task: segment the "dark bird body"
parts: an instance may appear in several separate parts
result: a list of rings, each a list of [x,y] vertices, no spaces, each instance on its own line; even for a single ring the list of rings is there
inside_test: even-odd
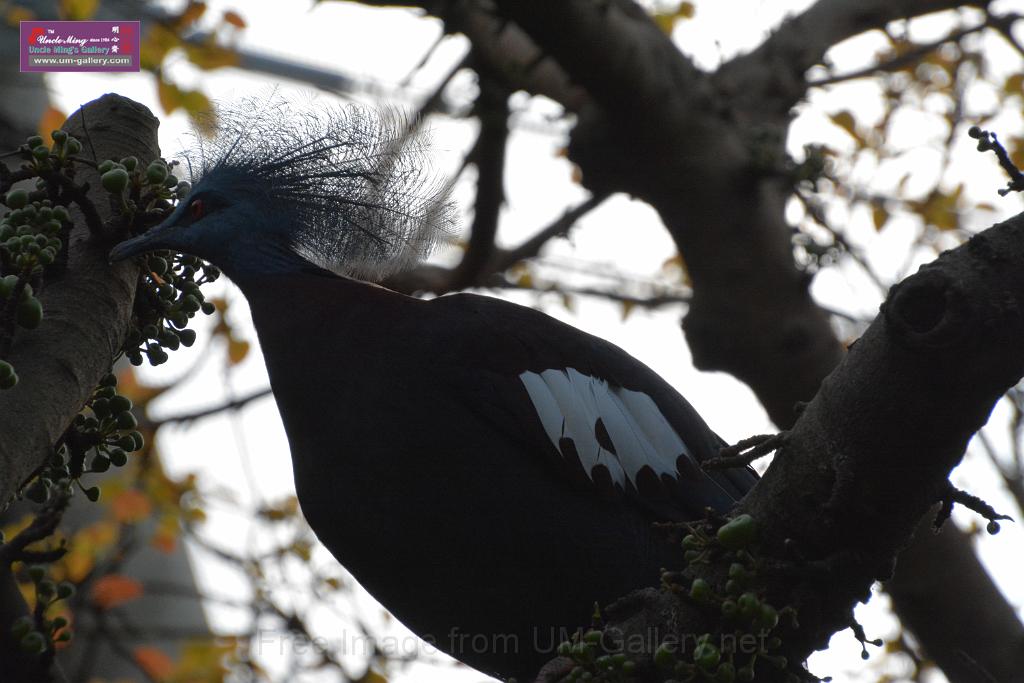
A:
[[[684,399],[652,371],[615,346],[533,310],[496,299],[464,294],[423,301],[323,269],[327,260],[293,235],[303,230],[285,202],[274,202],[274,177],[248,174],[235,146],[203,169],[192,194],[163,225],[114,249],[113,259],[164,247],[192,253],[222,267],[248,299],[292,453],[296,486],[303,512],[320,540],[375,597],[422,638],[470,665],[497,676],[530,680],[569,631],[587,624],[594,602],[605,604],[639,587],[657,584],[659,567],[681,564],[681,553],[651,527],[655,520],[700,518],[706,506],[725,513],[757,480],[749,469],[704,473],[698,463],[716,454],[722,443]],[[344,245],[360,255],[361,268],[405,258],[397,252],[421,235],[412,220],[397,239],[383,210],[355,221],[338,221],[335,230],[364,230],[393,244],[376,255],[377,242]],[[427,202],[418,220],[436,219],[436,204]],[[380,156],[392,172],[394,149]]]

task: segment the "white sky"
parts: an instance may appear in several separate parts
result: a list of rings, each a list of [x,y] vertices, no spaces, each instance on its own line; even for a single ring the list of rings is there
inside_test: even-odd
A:
[[[385,91],[393,91],[439,35],[440,25],[400,9],[372,9],[349,3],[322,3],[312,10],[310,2],[228,3],[211,1],[210,18],[229,8],[239,10],[250,25],[238,38],[248,48],[373,80]],[[575,312],[566,311],[558,298],[543,298],[542,308],[552,315],[616,343],[646,363],[677,387],[724,438],[733,440],[772,429],[748,387],[721,373],[699,373],[693,369],[677,322],[682,309],[633,313],[624,325],[616,304],[576,298]],[[223,415],[185,428],[164,429],[159,439],[172,475],[199,472],[206,488],[232,490],[242,500],[276,499],[293,492],[286,440],[272,399],[263,399],[236,416]],[[507,206],[503,214],[501,240],[513,244],[552,220],[586,195],[571,179],[571,167],[557,152],[565,144],[564,131],[524,125],[513,133],[508,151]],[[580,222],[569,241],[555,242],[545,254],[553,260],[604,263],[646,279],[675,251],[654,212],[645,205],[618,195]],[[679,24],[673,38],[706,69],[758,43],[782,17],[800,10],[811,2],[722,1],[698,0],[696,19]],[[173,155],[188,125],[181,113],[165,117],[155,99],[155,83],[149,75],[60,74],[49,80],[56,103],[67,112],[109,90],[144,103],[161,118],[161,141],[165,156]],[[202,369],[156,405],[157,417],[213,405],[268,384],[258,352],[225,377],[218,369],[223,357],[213,353]],[[841,149],[852,148],[850,138],[828,123],[824,113],[849,108],[868,121],[881,110],[870,83],[854,83],[830,93],[814,93],[791,131],[791,148],[797,152],[805,142],[823,142]],[[880,273],[895,278],[916,232],[907,221],[895,223],[879,236],[863,213],[837,217]],[[834,636],[830,652],[812,658],[812,671],[841,680],[868,681],[882,673],[899,674],[901,662],[875,655],[866,666],[859,658],[859,648],[848,631]],[[882,296],[855,266],[845,265],[817,277],[814,295],[838,309],[867,314],[875,312]],[[1020,199],[998,200],[993,191],[1005,183],[991,158],[972,151],[971,140],[960,140],[955,157],[974,197],[999,205],[998,213],[982,218],[979,228],[1021,211]],[[1014,559],[1024,539],[1019,526],[1008,523],[998,537],[981,539],[980,552],[1006,594],[1020,607],[1024,598]],[[210,96],[229,99],[266,90],[265,78],[230,70],[202,74],[177,57],[168,72],[181,85],[198,85]],[[927,117],[909,115],[898,129],[902,146],[919,148],[901,170],[912,171],[910,187],[929,187],[937,154],[926,147],[934,134]],[[982,457],[969,456],[969,463],[956,472],[953,480],[1005,510],[1014,509]],[[440,166],[453,169],[471,140],[472,124],[436,122],[434,131]],[[428,92],[435,80],[463,55],[465,40],[450,37],[410,88],[417,98]],[[247,520],[214,510],[206,529],[222,543],[244,549]],[[847,71],[869,63],[880,39],[869,35],[840,45],[830,54]],[[164,383],[189,371],[204,351],[202,340],[190,351],[174,352],[167,366],[143,371],[145,379]],[[205,591],[229,595],[241,582],[214,563],[202,560],[197,569]],[[870,637],[892,637],[895,623],[878,607],[884,596],[857,612]],[[235,289],[217,286],[233,303],[233,317],[247,340],[257,343],[242,296]],[[416,668],[399,680],[482,680],[480,674]],[[891,187],[900,174],[890,169],[855,168],[855,177],[876,187]],[[245,626],[240,613],[211,607],[216,626],[229,630]],[[937,37],[944,27],[935,21],[919,23],[915,37]],[[526,117],[535,124],[555,108],[541,102]],[[1020,58],[1003,50],[1006,72],[1019,68]],[[1024,0],[996,3],[995,8],[1024,10]],[[302,97],[307,89],[283,84],[282,93]],[[240,474],[245,461],[258,473],[254,482]],[[1006,131],[1020,129],[1020,116],[1005,118]],[[462,79],[452,87],[471,93],[473,84]],[[458,197],[468,200],[470,185],[464,182]],[[535,298],[522,294],[512,299],[529,305]],[[970,524],[971,516],[957,513],[958,521]],[[316,560],[331,563],[325,551]],[[994,439],[1005,446],[1001,432]]]

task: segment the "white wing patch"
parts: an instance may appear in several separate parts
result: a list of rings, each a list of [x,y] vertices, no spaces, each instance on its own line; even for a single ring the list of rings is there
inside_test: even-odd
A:
[[[624,489],[629,481],[636,488],[638,473],[647,466],[660,480],[663,475],[677,477],[677,459],[681,456],[692,457],[685,444],[649,396],[643,393],[609,385],[607,381],[585,375],[572,368],[544,370],[540,373],[524,372],[520,376],[548,437],[565,458],[567,448],[574,448],[584,470],[593,482],[603,466],[615,484]]]

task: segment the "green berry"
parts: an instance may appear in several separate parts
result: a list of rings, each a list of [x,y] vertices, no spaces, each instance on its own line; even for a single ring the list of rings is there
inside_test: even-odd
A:
[[[28,568],[28,573],[30,578],[34,583],[38,583],[40,581],[45,578],[46,572],[46,568],[40,565],[33,565]]]
[[[12,274],[0,278],[0,298],[6,299],[11,296],[18,282],[18,276]]]
[[[117,428],[120,429],[129,430],[137,427],[137,421],[133,414],[129,412],[122,412],[115,417]]]
[[[165,164],[160,161],[154,161],[146,168],[146,180],[152,184],[162,184],[166,179],[168,174],[168,170]]]
[[[120,163],[124,168],[128,172],[134,171],[138,164],[138,159],[133,156],[129,156],[121,159]]]
[[[99,500],[100,494],[100,489],[95,486],[88,488],[83,491],[88,500],[95,502]]]
[[[108,453],[110,461],[114,466],[121,467],[127,463],[127,453],[122,449],[116,446],[109,449]]]
[[[676,661],[675,648],[668,643],[664,643],[657,648],[654,654],[654,661],[657,666],[662,669],[669,669],[673,668]]]
[[[46,159],[49,155],[50,149],[45,145],[41,145],[32,149],[32,156],[38,161],[42,161]],[[42,181],[45,186],[45,181],[40,177],[39,181]]]
[[[97,169],[100,174],[103,174],[108,172],[114,168],[114,162],[108,159],[102,162],[98,165]]]
[[[737,602],[740,617],[747,621],[752,621],[760,616],[761,604],[757,597],[754,593],[747,592],[740,596]]]
[[[21,301],[18,305],[16,313],[16,320],[19,325],[27,329],[35,329],[40,323],[43,316],[43,310],[41,302],[33,296],[29,296]]]
[[[736,679],[736,671],[734,665],[729,662],[721,662],[715,674],[715,683],[733,683]]]
[[[90,468],[93,472],[100,473],[107,471],[110,468],[111,462],[110,458],[103,454],[97,454],[92,460]]]
[[[106,190],[111,193],[118,194],[122,193],[127,186],[129,179],[127,171],[119,168],[114,168],[102,174],[101,183]]]
[[[111,412],[115,414],[130,411],[132,407],[132,401],[125,396],[121,395],[115,395],[110,399],[108,404]]]
[[[32,654],[41,654],[46,651],[47,646],[45,637],[37,631],[33,630],[24,635],[20,642],[20,646],[23,651]]]
[[[34,135],[27,138],[26,145],[31,149],[39,146],[43,144],[43,137],[36,135]]]
[[[777,610],[771,605],[767,603],[762,603],[760,607],[760,612],[757,619],[757,626],[763,630],[771,630],[778,624],[779,618]]]
[[[57,597],[60,599],[66,599],[74,595],[76,588],[71,582],[64,581],[57,585]]]
[[[28,202],[28,192],[23,189],[19,188],[10,190],[5,197],[4,203],[11,209],[20,209],[26,206]]]
[[[69,137],[66,144],[66,148],[68,153],[74,155],[78,154],[82,149],[81,143],[77,139],[73,137]]]
[[[693,652],[694,661],[699,667],[705,670],[710,670],[715,668],[719,663],[721,654],[717,647],[707,642],[704,642],[697,645]]]
[[[756,537],[756,526],[753,518],[748,514],[742,514],[731,520],[718,529],[717,538],[722,545],[731,550],[738,550],[749,546]]]
[[[68,135],[65,131],[61,130],[55,130],[51,132],[51,137],[55,143],[62,143],[66,141],[68,137]]]
[[[699,602],[703,602],[706,601],[712,597],[711,585],[705,580],[701,578],[695,578],[691,584],[690,597]]]
[[[189,329],[184,329],[177,332],[178,339],[183,346],[188,347],[192,346],[196,339],[196,331]]]
[[[179,179],[173,174],[169,174],[164,181],[164,186],[170,189],[177,187],[179,183]]]

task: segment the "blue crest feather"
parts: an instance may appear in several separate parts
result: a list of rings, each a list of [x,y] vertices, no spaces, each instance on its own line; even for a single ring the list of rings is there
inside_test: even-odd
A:
[[[427,136],[399,112],[352,105],[344,107],[321,106],[299,110],[275,95],[268,98],[249,98],[217,109],[212,136],[195,135],[195,147],[184,155],[196,186],[205,178],[213,184],[219,176],[243,177],[261,190],[261,201],[271,215],[287,215],[289,247],[311,263],[340,274],[367,280],[379,280],[426,257],[438,242],[452,235],[455,225],[455,208],[449,197],[451,185],[431,170]]]

